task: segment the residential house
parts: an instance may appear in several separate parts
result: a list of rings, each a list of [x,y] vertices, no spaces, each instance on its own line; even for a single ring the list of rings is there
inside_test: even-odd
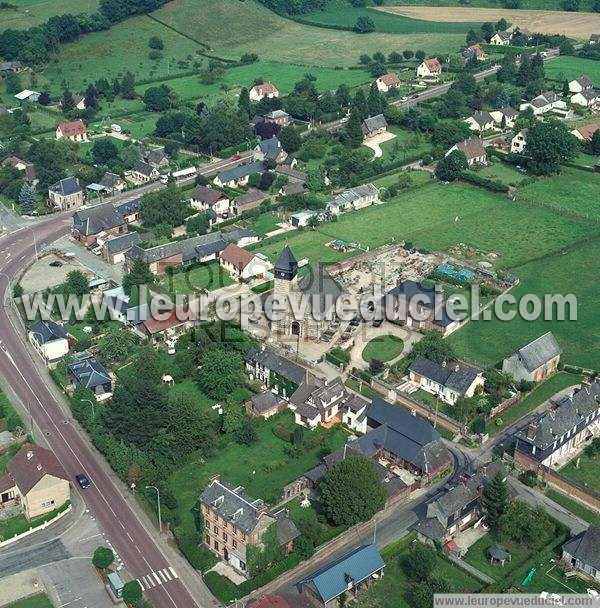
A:
[[[354,598],[369,587],[371,582],[382,577],[385,563],[375,545],[369,544],[358,548],[327,566],[300,583],[301,592],[316,602],[318,606],[322,606],[326,608],[333,608],[341,605],[338,601],[341,596]]]
[[[25,177],[27,181],[32,182],[36,180],[35,168],[33,164],[11,155],[6,158],[2,161],[2,167],[11,166],[16,169],[25,173]]]
[[[307,193],[308,189],[304,182],[296,181],[288,181],[288,183],[282,186],[278,192],[282,196],[290,196],[296,194],[300,194]]]
[[[223,238],[227,240],[230,243],[234,243],[240,247],[245,247],[249,245],[253,244],[259,241],[260,239],[257,233],[247,229],[239,228],[241,229],[235,229],[223,232]]]
[[[379,114],[365,119],[362,123],[362,131],[365,138],[370,138],[383,133],[387,131],[387,122],[383,114]]]
[[[598,131],[599,127],[596,123],[591,123],[574,129],[570,131],[578,140],[590,142],[595,132]]]
[[[317,211],[311,210],[302,210],[302,211],[295,213],[290,216],[290,224],[295,228],[299,228],[308,226],[311,218],[319,215]]]
[[[505,46],[509,46],[512,38],[512,34],[506,31],[498,31],[490,38],[490,44],[494,45]]]
[[[195,187],[190,196],[190,204],[195,210],[203,211],[212,210],[216,217],[216,223],[221,222],[228,218],[231,210],[231,202],[228,196],[220,190],[202,185],[199,185]]]
[[[570,101],[572,103],[584,107],[592,107],[598,105],[599,99],[598,93],[595,89],[591,88],[590,89],[586,89],[571,96]]]
[[[34,103],[38,102],[41,93],[26,89],[14,95],[14,97],[18,100],[20,104],[27,103]]]
[[[150,165],[156,168],[160,168],[168,166],[170,162],[170,159],[164,147],[145,149],[143,156],[144,160]]]
[[[142,160],[139,160],[134,163],[133,169],[132,167],[130,174],[133,179],[141,183],[145,183],[159,178],[160,174],[157,168],[153,166]]]
[[[386,73],[376,79],[375,83],[379,91],[386,93],[393,89],[398,88],[401,84],[400,78],[397,73]]]
[[[293,122],[292,116],[283,110],[279,109],[280,110],[274,110],[268,113],[263,115],[263,120],[268,123],[278,125],[276,126],[283,127],[288,125]]]
[[[567,460],[572,460],[578,452],[595,437],[600,436],[600,379],[592,381],[585,380],[580,388],[562,399],[557,406],[535,416],[526,428],[518,430],[515,435],[516,443],[514,458],[515,466],[521,470],[530,470],[537,471],[541,465],[548,467],[562,466]]]
[[[547,332],[523,347],[515,351],[503,360],[502,371],[511,375],[516,382],[525,381],[541,382],[557,370],[562,351],[552,332]]]
[[[69,353],[68,333],[66,326],[52,321],[40,320],[30,326],[28,330],[28,337],[29,341],[48,365],[52,366]]]
[[[333,215],[339,215],[342,213],[363,208],[379,202],[379,190],[372,184],[366,184],[345,190],[337,195],[330,201],[326,202],[326,210]]]
[[[263,279],[272,265],[264,255],[260,254],[255,254],[244,249],[231,242],[219,255],[219,265],[226,270],[233,279],[241,280],[245,280],[256,277]]]
[[[261,140],[254,149],[254,153],[253,156],[254,160],[267,161],[278,164],[284,163],[288,155],[283,149],[278,138],[274,135],[272,138]]]
[[[583,532],[567,541],[562,547],[562,560],[568,571],[573,570],[582,576],[585,580],[590,579],[597,583],[600,583],[600,527],[592,524]]]
[[[465,120],[471,130],[477,132],[482,133],[486,131],[490,130],[494,128],[494,120],[492,116],[489,112],[485,111],[478,110],[473,113],[473,115]]]
[[[514,154],[523,154],[526,147],[527,141],[528,128],[525,128],[520,131],[513,137],[511,141],[510,152]]]
[[[261,347],[252,349],[245,357],[245,367],[251,381],[258,381],[264,389],[268,389],[284,399],[288,400],[306,378],[310,376],[308,370],[299,364],[279,354],[270,347],[262,345]]]
[[[520,105],[520,110],[522,111],[528,108],[531,108],[535,116],[552,111],[564,112],[566,109],[566,103],[553,91],[546,91],[531,100]]]
[[[249,96],[250,100],[254,102],[258,102],[265,98],[271,99],[273,98],[277,98],[281,95],[279,91],[272,83],[268,82],[266,83],[258,84],[252,87],[249,92]]]
[[[471,138],[457,143],[449,149],[445,156],[447,156],[455,150],[459,150],[464,153],[469,167],[481,164],[482,165],[487,163],[487,157],[485,149],[481,140],[477,138]]]
[[[483,61],[487,58],[484,51],[479,44],[475,44],[468,47],[463,51],[462,55],[465,60],[470,60],[474,58],[478,61]]]
[[[134,231],[135,232],[126,233],[119,236],[114,236],[105,240],[102,249],[102,254],[105,260],[112,264],[122,264],[125,260],[125,254],[134,246],[140,244],[142,240],[140,234]]]
[[[79,184],[78,178],[72,177],[63,179],[49,187],[48,195],[50,204],[61,211],[66,211],[82,206],[84,201],[84,194],[82,189]]]
[[[351,394],[346,388],[341,378],[338,377],[332,380],[324,382],[314,377],[304,381],[290,397],[290,407],[294,412],[296,424],[302,425],[313,429],[324,423],[328,423],[336,420],[341,422],[343,414],[345,402],[350,398]]]
[[[584,75],[583,75],[578,78],[573,80],[568,83],[570,93],[580,93],[585,90],[593,89],[593,84],[590,78]]]
[[[399,322],[408,327],[419,329],[434,329],[446,336],[450,334],[460,326],[461,319],[459,315],[450,315],[446,305],[446,299],[444,290],[431,285],[426,285],[408,280],[400,283],[394,288],[387,292],[382,301],[385,308],[385,318]]]
[[[418,79],[434,81],[438,80],[442,72],[442,67],[438,59],[435,57],[433,58],[425,59],[417,68],[416,74]]]
[[[490,114],[495,123],[498,127],[502,127],[503,121],[506,128],[512,128],[516,119],[518,115],[517,111],[509,105],[507,105],[495,110],[491,111]]]
[[[254,499],[245,494],[242,486],[233,487],[217,478],[213,478],[199,497],[205,527],[204,544],[221,559],[243,575],[247,575],[247,546],[262,546],[263,536],[272,525],[276,526],[277,539],[287,555],[293,550],[293,540],[299,536],[299,532],[285,511],[269,512],[268,506],[260,499]]]
[[[64,122],[59,124],[56,130],[56,140],[67,139],[73,142],[84,142],[88,141],[87,132],[84,122],[80,119]]]
[[[250,175],[257,173],[262,173],[264,170],[264,166],[262,161],[253,161],[224,171],[220,173],[214,178],[213,183],[220,187],[226,187],[234,188],[247,185]]]
[[[592,45],[600,43],[600,34],[591,34],[588,40],[588,42],[591,46]]]
[[[117,192],[122,192],[126,187],[126,181],[122,177],[117,174],[110,172],[106,172],[100,180],[99,184],[103,186],[107,192],[111,195],[115,194]]]
[[[197,262],[206,262],[217,259],[219,253],[224,250],[228,243],[223,237],[222,232],[213,232],[206,234],[145,249],[136,244],[125,253],[125,266],[128,271],[136,259],[140,258],[148,264],[151,272],[156,275],[162,275],[168,267],[178,267]]]
[[[422,389],[436,396],[450,405],[454,405],[459,398],[463,397],[470,398],[479,390],[483,390],[485,380],[483,376],[483,370],[468,365],[463,362],[452,361],[439,364],[418,355],[409,367],[409,373],[410,381],[416,384]]]
[[[127,224],[122,215],[117,212],[112,203],[106,203],[97,205],[75,212],[73,216],[72,233],[73,237],[87,247],[96,243],[100,237],[106,238],[123,234],[128,231]]]
[[[263,201],[268,199],[272,195],[258,190],[251,190],[236,197],[233,201],[233,209],[235,214],[237,215],[256,208],[260,206]]]
[[[193,311],[186,307],[177,307],[167,313],[165,313],[156,318],[151,315],[146,315],[136,329],[142,336],[149,339],[151,343],[156,343],[167,336],[181,335],[188,331],[195,323],[196,317]]]
[[[112,380],[107,370],[94,356],[88,355],[77,359],[68,366],[68,372],[71,379],[76,383],[83,388],[91,390],[95,395],[97,401],[102,401],[112,397]]]
[[[250,400],[246,402],[245,406],[247,414],[252,417],[261,417],[267,419],[287,408],[288,404],[286,400],[275,393],[271,391],[266,391],[252,396]]]
[[[26,518],[30,521],[49,513],[65,504],[70,498],[70,487],[69,478],[56,457],[52,452],[40,446],[29,443],[25,443],[13,458],[6,465],[7,473],[0,477],[0,509],[5,505],[19,503]]]
[[[127,224],[130,224],[138,221],[140,217],[141,197],[125,202],[115,206],[116,211],[121,215]]]

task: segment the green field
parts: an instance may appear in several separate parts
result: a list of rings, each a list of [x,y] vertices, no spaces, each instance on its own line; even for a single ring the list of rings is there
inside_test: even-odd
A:
[[[538,178],[535,182],[517,190],[517,198],[558,209],[585,218],[600,221],[600,201],[597,194],[600,187],[600,174],[571,168],[563,168],[560,175],[543,178]]]
[[[594,60],[581,58],[574,56],[563,56],[545,63],[545,74],[547,78],[555,79],[560,81],[576,79],[582,75],[587,75],[596,86],[600,83],[600,63]]]
[[[376,32],[393,34],[424,33],[438,32],[443,33],[465,33],[471,29],[477,29],[482,25],[476,22],[466,23],[445,23],[413,19],[376,10],[371,7],[351,7],[346,0],[333,0],[329,5],[326,10],[313,12],[302,16],[303,19],[317,24],[339,26],[352,28],[359,17],[368,17],[374,22]]]
[[[217,263],[209,263],[194,266],[176,273],[172,276],[165,275],[161,279],[161,287],[171,293],[184,294],[192,294],[199,290],[205,289],[209,291],[221,288],[232,284],[233,282],[226,271]]]
[[[546,496],[555,502],[562,506],[575,515],[591,524],[598,526],[600,526],[600,514],[587,508],[579,502],[570,498],[563,493],[550,489],[546,490]]]
[[[37,595],[24,599],[18,601],[5,606],[5,608],[53,608],[53,605],[45,594],[37,594]]]
[[[216,56],[238,59],[243,53],[257,53],[262,60],[271,60],[293,65],[316,66],[355,66],[361,53],[371,54],[381,48],[386,54],[393,50],[401,51],[407,48],[421,49],[428,53],[442,53],[456,51],[464,41],[465,28],[456,33],[435,33],[430,29],[428,34],[420,32],[400,34],[382,33],[377,32],[367,35],[361,35],[346,31],[333,30],[303,25],[281,17],[254,1],[221,0],[217,3],[207,0],[173,0],[153,14],[155,18],[213,50]]]
[[[435,4],[427,0],[386,0],[385,5],[417,5],[440,6],[452,6],[463,7],[468,6],[473,7],[492,8],[497,9],[502,7],[496,0],[469,0],[466,2],[463,0],[435,0]],[[521,4],[523,9],[544,10],[552,10],[563,11],[561,0],[527,0]],[[592,11],[593,4],[593,0],[582,0],[579,5],[579,11]]]
[[[586,453],[581,453],[580,455],[560,470],[561,475],[588,488],[592,491],[600,495],[600,477],[597,475],[600,470],[600,456],[589,457]],[[577,467],[577,461],[579,461],[579,467]]]
[[[481,169],[477,170],[477,175],[493,180],[498,180],[507,185],[515,186],[519,185],[522,180],[526,178],[525,174],[514,167],[499,160],[494,159],[493,163]]]
[[[404,344],[402,340],[396,336],[392,335],[382,335],[371,340],[364,348],[362,354],[363,361],[369,362],[374,359],[385,362],[389,361],[399,356],[402,352]]]
[[[89,0],[84,4],[77,0],[10,0],[9,3],[16,6],[17,10],[10,8],[0,9],[0,26],[2,30],[10,28],[15,29],[25,29],[43,22],[56,15],[61,15],[67,13],[77,14],[83,11],[91,13],[97,10],[99,4],[98,0]]]
[[[388,127],[388,132],[393,133],[396,137],[381,144],[380,146],[383,153],[383,159],[390,162],[396,160],[406,161],[409,158],[413,158],[417,156],[422,156],[431,151],[431,144],[429,138],[425,135],[404,129],[395,125]]]

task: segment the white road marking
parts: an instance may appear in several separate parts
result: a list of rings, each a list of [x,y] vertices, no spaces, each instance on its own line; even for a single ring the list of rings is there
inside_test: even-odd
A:
[[[168,568],[171,573],[176,580],[178,578],[178,576],[172,567],[170,567]]]

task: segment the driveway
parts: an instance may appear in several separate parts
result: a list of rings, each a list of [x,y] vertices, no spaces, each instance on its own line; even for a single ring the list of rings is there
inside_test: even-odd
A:
[[[375,154],[375,158],[380,158],[383,154],[380,144],[395,138],[396,135],[387,131],[378,135],[374,136],[363,142],[363,145],[372,149]]]

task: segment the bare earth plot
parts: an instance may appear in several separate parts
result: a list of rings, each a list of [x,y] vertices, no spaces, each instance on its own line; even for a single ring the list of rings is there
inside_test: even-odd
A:
[[[514,10],[482,8],[448,7],[403,6],[379,8],[378,10],[416,19],[440,22],[465,22],[469,21],[486,22],[494,22],[503,17],[513,25],[535,32],[554,34],[564,34],[578,39],[588,38],[590,34],[600,32],[600,14],[537,10]]]

